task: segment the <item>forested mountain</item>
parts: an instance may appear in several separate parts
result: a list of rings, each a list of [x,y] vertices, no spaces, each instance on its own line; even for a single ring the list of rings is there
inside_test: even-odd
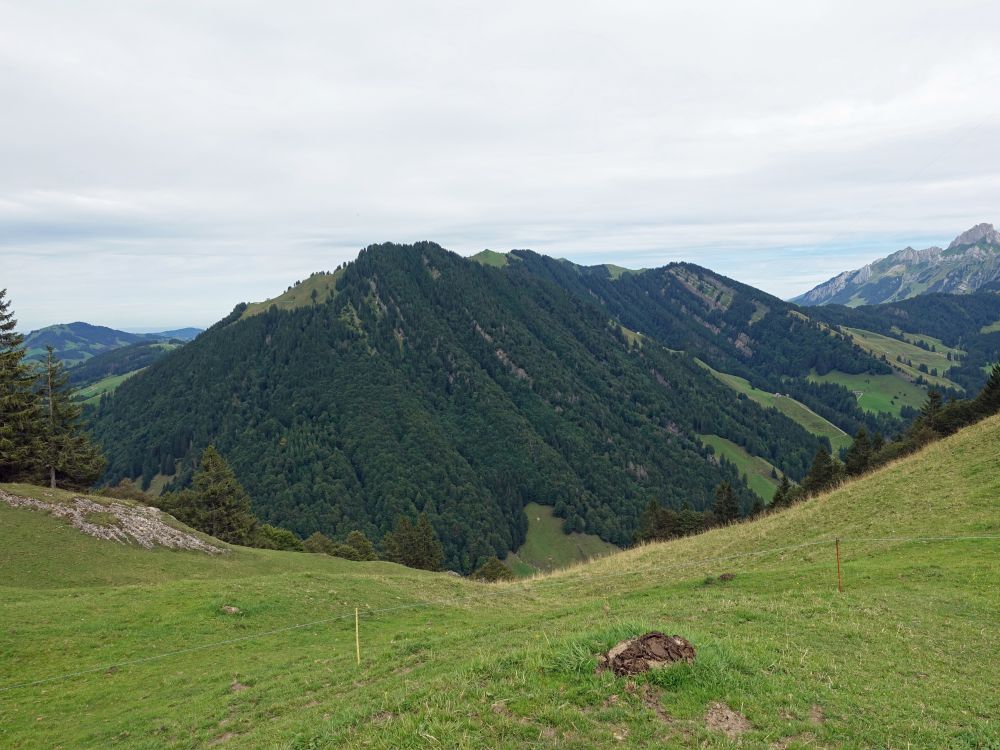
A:
[[[212,442],[227,459],[250,494],[259,517],[306,535],[318,530],[337,538],[356,528],[378,540],[399,517],[426,512],[445,545],[446,565],[468,570],[485,557],[503,555],[523,542],[526,502],[554,505],[569,530],[587,531],[619,544],[631,541],[641,513],[652,499],[672,507],[709,507],[718,482],[732,482],[745,509],[753,497],[731,463],[714,461],[696,435],[709,433],[729,439],[799,479],[822,441],[775,410],[738,397],[687,353],[670,351],[651,336],[638,341],[599,300],[544,273],[540,256],[489,268],[428,244],[370,246],[326,284],[327,296],[310,295],[288,310],[278,303],[248,317],[244,304],[195,340],[128,381],[99,406],[94,429],[109,455],[108,479],[171,475],[176,487],[188,482],[195,458]],[[723,325],[743,307],[715,298],[700,322],[685,326],[684,342],[696,341],[701,328]],[[716,363],[739,364],[744,340],[717,345]],[[830,350],[838,363],[864,362],[850,345],[831,339]],[[774,307],[774,316],[789,319],[776,327],[793,336],[810,324]],[[773,370],[810,367],[817,364],[806,358]],[[676,272],[697,275],[701,270],[685,266]]]
[[[892,432],[900,426],[894,419],[862,411],[848,389],[812,381],[811,376],[830,372],[891,374],[890,366],[849,341],[831,335],[797,307],[761,291],[692,264],[674,263],[660,268],[636,271],[601,266],[585,267],[526,251],[513,251],[507,271],[545,277],[574,294],[600,302],[610,315],[631,329],[658,340],[671,349],[688,352],[720,371],[745,378],[754,386],[765,391],[788,394],[852,435],[863,425],[874,431]]]
[[[147,367],[184,343],[181,339],[172,338],[164,341],[143,341],[103,352],[68,370],[70,383],[76,388],[82,388],[108,377],[123,375]]]
[[[991,224],[982,223],[957,236],[946,248],[934,247],[918,250],[908,247],[856,270],[843,272],[792,301],[804,305],[841,304],[851,306],[898,301],[924,294],[940,293],[967,294],[1000,280],[1000,235]]]
[[[200,333],[200,328],[186,328],[170,331],[151,333],[132,333],[82,322],[48,326],[31,332],[25,336],[25,344],[29,360],[42,361],[46,357],[46,346],[52,346],[56,357],[68,367],[74,367],[99,354],[136,343],[177,339],[181,341],[189,341]]]

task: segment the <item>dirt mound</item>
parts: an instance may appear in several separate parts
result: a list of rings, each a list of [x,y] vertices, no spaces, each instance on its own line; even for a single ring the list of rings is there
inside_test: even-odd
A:
[[[149,549],[158,545],[170,548],[201,551],[211,554],[224,553],[225,549],[210,544],[189,533],[169,526],[161,518],[163,514],[155,508],[144,506],[127,506],[119,503],[111,502],[105,505],[81,496],[72,497],[68,503],[42,501],[10,494],[0,489],[0,500],[16,508],[27,508],[46,512],[69,521],[72,526],[89,535],[101,539],[123,543],[134,543]]]
[[[725,704],[716,702],[710,705],[705,717],[705,723],[711,729],[725,733],[729,738],[734,738],[750,730],[751,726],[748,720],[741,714],[733,710]]]
[[[638,674],[654,669],[665,667],[678,662],[692,663],[696,655],[693,645],[685,639],[677,635],[669,636],[659,632],[651,632],[640,636],[620,642],[598,658],[597,673],[610,670],[619,676]]]

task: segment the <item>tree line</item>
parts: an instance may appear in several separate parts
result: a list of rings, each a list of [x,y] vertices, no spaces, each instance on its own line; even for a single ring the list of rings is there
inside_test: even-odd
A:
[[[41,363],[27,361],[23,335],[16,331],[17,323],[5,288],[0,293],[0,482],[20,481],[74,489],[90,487],[103,471],[106,463],[103,454],[84,429],[80,406],[72,401],[72,392],[64,366],[54,355],[53,346],[48,346],[45,358]]]

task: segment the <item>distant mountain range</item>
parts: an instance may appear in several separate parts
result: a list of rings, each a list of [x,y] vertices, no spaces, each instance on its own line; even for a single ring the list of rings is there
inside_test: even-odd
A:
[[[78,365],[99,354],[134,344],[177,340],[185,343],[196,337],[203,329],[190,327],[153,333],[133,333],[81,322],[48,326],[31,332],[25,338],[28,359],[41,361],[46,355],[46,347],[52,346],[56,357],[70,367]]]
[[[806,306],[840,304],[852,307],[898,301],[929,293],[967,294],[1000,282],[1000,234],[991,224],[982,223],[957,236],[945,249],[936,246],[920,250],[908,247],[856,270],[844,272],[791,301]]]

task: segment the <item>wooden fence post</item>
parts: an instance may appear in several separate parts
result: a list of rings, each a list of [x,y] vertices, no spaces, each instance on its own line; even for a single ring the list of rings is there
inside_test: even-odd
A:
[[[843,591],[842,581],[841,566],[840,551],[839,542],[839,538],[837,538],[835,543],[836,547],[837,576],[838,580],[838,593]]]
[[[358,666],[360,666],[361,660],[360,644],[359,623],[359,610],[360,609],[356,608],[355,613],[355,624],[356,646],[356,661]]]

